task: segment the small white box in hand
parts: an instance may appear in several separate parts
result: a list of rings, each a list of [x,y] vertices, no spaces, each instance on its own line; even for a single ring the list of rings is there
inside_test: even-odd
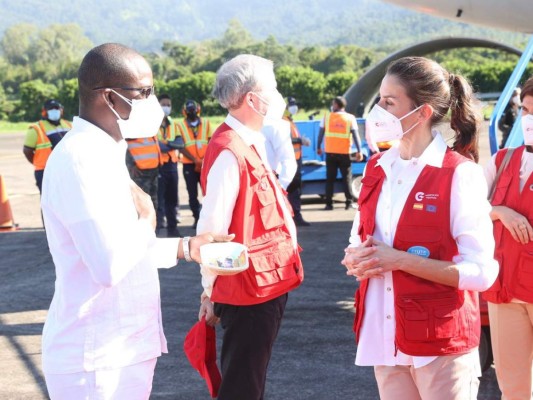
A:
[[[249,267],[248,255],[247,248],[242,244],[234,242],[224,242],[220,243],[212,243],[204,245],[200,247],[201,264],[218,275],[233,275],[241,272],[245,270]]]

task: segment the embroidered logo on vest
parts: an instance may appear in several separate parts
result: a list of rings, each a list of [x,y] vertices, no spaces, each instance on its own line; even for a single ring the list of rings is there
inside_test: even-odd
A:
[[[429,257],[430,253],[429,249],[426,248],[422,246],[411,246],[407,251],[408,253],[419,256],[427,258]]]

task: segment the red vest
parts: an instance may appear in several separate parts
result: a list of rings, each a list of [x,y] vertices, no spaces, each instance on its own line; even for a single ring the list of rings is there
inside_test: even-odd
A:
[[[464,353],[479,345],[480,331],[479,300],[477,292],[465,291],[423,279],[401,271],[393,271],[396,321],[395,346],[404,353],[413,356],[432,356]],[[424,167],[406,202],[399,220],[393,244],[393,248],[433,259],[450,261],[458,252],[456,243],[450,232],[450,200],[452,179],[456,166],[467,159],[448,149],[441,168],[429,166]],[[376,164],[382,153],[371,158],[367,165],[359,199],[360,219],[359,233],[362,241],[374,232],[376,207],[385,176],[383,169]],[[364,315],[364,302],[369,280],[364,280],[355,294],[356,313],[354,323],[354,330],[358,339]]]
[[[495,251],[495,257],[498,261],[500,266],[499,276],[490,289],[483,293],[483,299],[495,303],[508,303],[514,298],[533,304],[533,242],[524,245],[514,240],[509,232],[504,226],[500,220],[495,220],[494,225],[494,235],[496,244]],[[520,178],[519,174],[522,156],[526,146],[521,146],[515,150],[506,168],[502,173],[498,181],[492,202],[492,206],[504,205],[525,216],[533,225],[533,173],[529,176],[521,193],[520,190]],[[498,152],[495,160],[496,168],[499,168],[508,149],[503,149]]]
[[[227,124],[222,124],[215,132],[208,146],[201,174],[201,189],[206,193],[208,173],[221,151],[230,150],[238,160],[240,172],[240,187],[228,232],[236,234],[234,241],[247,245],[251,266],[242,273],[230,276],[218,276],[213,289],[211,300],[218,303],[237,305],[249,305],[262,303],[279,296],[299,286],[303,279],[303,269],[298,251],[293,248],[291,237],[284,221],[281,205],[277,201],[274,185],[279,185],[276,180],[272,180],[254,148],[246,145],[238,135]]]

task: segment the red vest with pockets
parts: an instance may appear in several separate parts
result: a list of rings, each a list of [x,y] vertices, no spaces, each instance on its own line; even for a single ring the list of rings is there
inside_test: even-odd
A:
[[[479,345],[480,329],[479,301],[477,292],[459,290],[453,287],[429,281],[401,271],[393,271],[396,321],[395,346],[404,353],[413,356],[433,356],[465,353]],[[408,197],[399,220],[393,244],[393,248],[433,259],[450,261],[458,252],[456,242],[450,232],[450,203],[451,185],[455,168],[467,159],[448,149],[441,168],[425,166]],[[359,200],[360,220],[359,233],[362,241],[374,232],[377,203],[385,177],[383,169],[377,165],[380,154],[371,158],[367,166]],[[363,320],[365,296],[369,280],[364,280],[355,294],[356,313],[354,323],[354,331],[358,337]]]
[[[221,151],[228,150],[234,154],[238,161],[240,172],[240,187],[228,232],[236,234],[234,241],[247,245],[251,265],[246,271],[232,276],[217,276],[211,298],[213,302],[236,305],[249,305],[263,303],[290,291],[299,286],[303,279],[303,269],[299,255],[299,249],[294,249],[290,235],[284,221],[282,208],[277,201],[274,186],[280,184],[271,178],[254,148],[246,145],[236,132],[224,123],[217,129],[208,145],[201,174],[201,187],[205,194],[207,187],[207,177],[211,168]]]
[[[500,266],[499,276],[489,290],[483,293],[483,299],[495,303],[508,303],[514,298],[533,304],[533,241],[524,245],[514,240],[509,232],[504,226],[500,220],[493,221],[495,242],[495,257],[498,261]],[[533,224],[533,173],[529,176],[520,194],[520,178],[519,174],[522,156],[525,149],[525,145],[515,149],[507,166],[498,180],[492,202],[493,206],[505,205],[528,218],[530,224]],[[497,153],[495,161],[496,168],[499,168],[508,149],[502,149]]]

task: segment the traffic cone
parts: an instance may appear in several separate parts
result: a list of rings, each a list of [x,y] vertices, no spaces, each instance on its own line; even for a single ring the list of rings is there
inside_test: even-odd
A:
[[[2,175],[0,175],[0,232],[12,231],[17,230],[18,226],[14,223],[11,209],[7,193]]]

